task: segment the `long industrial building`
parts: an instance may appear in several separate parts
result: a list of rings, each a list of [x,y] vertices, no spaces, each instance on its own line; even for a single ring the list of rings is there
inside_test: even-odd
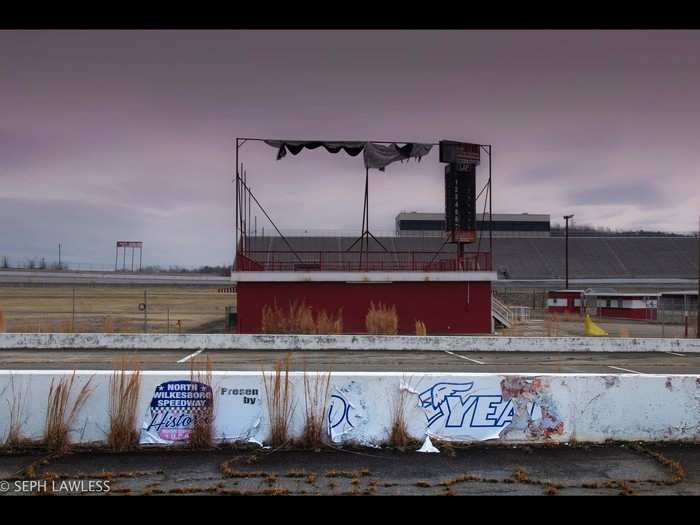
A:
[[[546,214],[510,213],[493,214],[492,233],[493,237],[550,237],[550,215]],[[396,235],[403,237],[443,237],[446,229],[445,213],[401,212],[395,218]],[[476,226],[477,232],[489,232],[489,213],[485,214],[477,214]]]

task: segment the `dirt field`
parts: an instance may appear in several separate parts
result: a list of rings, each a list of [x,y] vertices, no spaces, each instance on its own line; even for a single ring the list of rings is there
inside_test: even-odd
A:
[[[532,319],[526,322],[517,323],[509,329],[497,330],[498,335],[511,336],[584,336],[584,323],[582,317],[573,315],[555,317],[550,315],[540,319]],[[593,318],[594,322],[600,327],[607,331],[610,337],[652,337],[683,338],[685,334],[685,328],[682,324],[639,321],[619,319],[599,318]],[[689,318],[688,337],[695,337],[695,317]]]
[[[0,309],[5,315],[6,332],[143,332],[145,313],[139,309],[139,304],[147,302],[147,324],[149,332],[220,332],[224,330],[225,308],[236,304],[235,295],[218,293],[216,286],[155,286],[146,288],[142,286],[86,286],[0,287]]]
[[[139,304],[144,302],[144,291],[148,305],[148,332],[219,333],[225,331],[225,308],[236,304],[235,294],[218,293],[218,286],[210,285],[151,286],[121,285],[92,285],[0,286],[0,307],[5,319],[5,332],[144,332],[144,312],[139,310]],[[583,319],[574,315],[553,316],[533,310],[536,318],[524,323],[519,323],[509,329],[497,330],[497,335],[512,336],[583,336]],[[684,325],[676,324],[623,320],[595,319],[596,323],[614,337],[684,337]],[[695,337],[695,319],[690,318],[688,336]]]

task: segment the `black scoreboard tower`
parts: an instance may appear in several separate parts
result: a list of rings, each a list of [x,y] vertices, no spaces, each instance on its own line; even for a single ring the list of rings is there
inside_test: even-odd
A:
[[[450,234],[452,242],[464,242],[468,243],[476,241],[476,164],[448,164],[445,168],[445,197],[446,231]]]
[[[440,161],[446,163],[445,170],[445,198],[446,232],[449,242],[459,243],[461,248],[463,243],[472,243],[476,241],[476,167],[479,163],[481,147],[476,144],[465,143],[450,141],[440,141]]]

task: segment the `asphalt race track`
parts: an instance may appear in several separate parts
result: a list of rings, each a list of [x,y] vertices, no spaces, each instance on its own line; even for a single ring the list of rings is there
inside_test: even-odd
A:
[[[197,352],[170,350],[115,351],[110,350],[4,350],[0,351],[0,369],[30,370],[111,370],[120,357],[127,355],[138,357],[144,370],[189,370],[192,358],[198,361],[210,357],[214,370],[241,371],[271,370],[276,360],[291,355],[290,366],[291,370],[351,371],[510,373],[584,373],[607,374],[637,373],[642,374],[700,374],[700,354],[663,352],[630,353],[586,352],[457,352],[427,351],[294,351],[206,350]]]

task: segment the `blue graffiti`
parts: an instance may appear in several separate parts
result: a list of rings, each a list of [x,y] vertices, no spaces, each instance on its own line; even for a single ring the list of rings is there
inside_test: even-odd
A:
[[[344,423],[348,424],[351,427],[353,427],[349,420],[349,412],[351,408],[350,404],[340,395],[332,394],[330,405],[328,411],[328,425],[329,429],[333,429]]]
[[[515,414],[515,410],[512,400],[504,401],[502,395],[471,395],[467,393],[473,388],[473,382],[466,383],[438,383],[427,389],[418,395],[420,406],[424,409],[429,427],[444,418],[444,428],[463,428],[466,422],[468,427],[477,428],[485,427],[494,428],[502,427],[511,422]],[[532,402],[528,408],[529,415],[532,416],[536,405]]]

